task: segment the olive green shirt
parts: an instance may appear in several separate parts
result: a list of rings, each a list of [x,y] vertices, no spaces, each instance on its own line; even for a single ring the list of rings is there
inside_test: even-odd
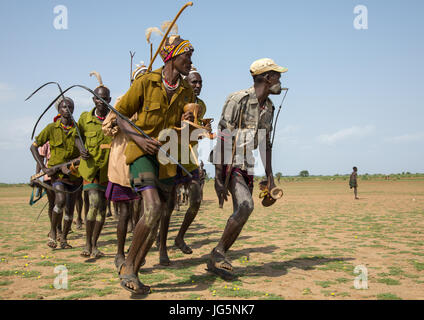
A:
[[[101,185],[108,181],[107,172],[111,141],[113,137],[105,136],[102,129],[102,123],[94,114],[95,108],[88,112],[84,112],[82,113],[78,122],[78,126],[84,142],[85,146],[91,157],[87,160],[81,159],[79,169],[80,175],[87,181],[92,182],[97,176]]]
[[[73,127],[67,132],[62,128],[60,124],[60,120],[57,121],[46,126],[36,138],[35,142],[37,146],[41,146],[48,142],[50,143],[51,155],[48,162],[48,167],[50,168],[57,165],[68,162],[80,156],[79,151],[75,144],[75,139],[77,136],[77,132],[75,127]]]
[[[164,129],[177,127],[181,127],[181,118],[183,114],[183,108],[188,103],[193,103],[195,100],[193,90],[186,80],[180,78],[180,85],[176,90],[169,103],[165,88],[162,82],[162,68],[156,70],[146,74],[138,76],[127,92],[116,105],[117,111],[130,118],[136,113],[138,113],[138,118],[135,124],[152,138],[158,139],[160,132]],[[125,152],[127,164],[131,164],[137,159],[145,154],[133,141],[129,141],[128,145]],[[169,178],[175,176],[176,172],[176,165],[170,162],[167,166],[160,165],[159,172],[159,179]]]

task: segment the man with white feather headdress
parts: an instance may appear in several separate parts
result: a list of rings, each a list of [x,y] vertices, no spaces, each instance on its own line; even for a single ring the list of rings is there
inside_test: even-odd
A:
[[[174,178],[176,174],[176,165],[172,163],[164,165],[158,161],[157,154],[161,145],[158,139],[162,130],[181,126],[181,120],[194,120],[192,112],[184,112],[184,105],[194,102],[195,97],[192,88],[180,75],[188,75],[192,65],[191,57],[194,50],[189,41],[183,39],[175,33],[168,37],[160,49],[160,55],[164,63],[163,67],[143,75],[138,75],[127,92],[116,105],[117,111],[130,118],[137,112],[138,116],[135,124],[147,134],[151,139],[141,136],[127,123],[118,118],[118,124],[121,130],[127,134],[130,140],[125,152],[127,163],[130,167],[131,185],[143,198],[145,211],[143,216],[135,227],[133,239],[129,252],[125,260],[118,268],[121,285],[124,289],[136,294],[148,294],[151,288],[140,282],[137,274],[156,237],[161,217],[163,212],[172,208],[174,199],[171,195],[174,185]],[[167,25],[162,27],[167,30]]]
[[[97,242],[104,224],[106,215],[106,205],[105,192],[108,180],[107,174],[111,137],[105,136],[102,130],[102,124],[109,112],[107,107],[98,97],[93,97],[93,101],[96,107],[89,112],[83,112],[80,117],[78,124],[79,129],[83,138],[88,155],[83,156],[79,168],[79,172],[83,179],[83,189],[88,195],[89,208],[86,218],[86,245],[83,251],[80,256],[87,257],[99,258],[105,255],[97,248]],[[107,87],[103,85],[102,79],[99,73],[92,71],[89,76],[95,75],[100,85],[94,91],[96,94],[109,103],[111,100],[110,91]]]

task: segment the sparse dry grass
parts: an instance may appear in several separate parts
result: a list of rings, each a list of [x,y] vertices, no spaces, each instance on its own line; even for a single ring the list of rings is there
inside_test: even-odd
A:
[[[209,253],[218,241],[232,209],[230,203],[226,203],[223,210],[219,209],[211,180],[205,187],[205,198],[198,216],[186,236],[187,243],[193,247],[193,255],[182,255],[172,244],[183,218],[183,212],[174,212],[170,227],[169,240],[171,267],[158,266],[158,251],[154,245],[139,276],[143,282],[152,286],[152,292],[146,299],[424,299],[424,181],[420,179],[367,181],[359,181],[359,200],[355,201],[346,181],[341,179],[329,180],[309,179],[282,182],[285,194],[283,199],[271,208],[263,208],[259,202],[257,186],[254,192],[256,207],[239,238],[228,254],[240,279],[234,282],[226,282],[205,271],[205,263]],[[116,221],[108,219],[99,244],[107,256],[97,261],[86,260],[79,255],[84,243],[84,231],[75,229],[69,238],[74,248],[70,250],[52,250],[47,247],[48,217],[45,211],[38,222],[34,222],[45,200],[33,207],[28,206],[30,187],[20,186],[7,188],[3,186],[0,191],[0,299],[130,299],[130,294],[121,288],[113,263],[116,246]],[[58,290],[53,287],[55,265],[66,265],[69,272],[68,290]],[[368,289],[354,289],[355,269],[359,264],[368,268]]]

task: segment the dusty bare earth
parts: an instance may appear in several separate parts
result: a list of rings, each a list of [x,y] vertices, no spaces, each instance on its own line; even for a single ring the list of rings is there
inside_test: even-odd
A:
[[[218,240],[232,209],[230,203],[226,203],[223,210],[218,209],[212,181],[205,186],[205,198],[198,216],[185,238],[194,251],[192,255],[185,255],[173,246],[173,240],[182,221],[183,212],[175,212],[171,221],[169,238],[171,267],[158,266],[158,252],[155,244],[147,257],[147,263],[142,269],[140,277],[143,282],[152,286],[152,293],[141,299],[424,299],[424,179],[388,181],[360,181],[359,190],[360,200],[355,201],[346,181],[323,181],[310,179],[306,181],[281,182],[285,192],[284,199],[268,209],[262,207],[257,196],[259,191],[255,188],[255,209],[238,240],[229,253],[239,279],[234,282],[226,282],[205,271],[207,256]],[[28,206],[30,187],[2,187],[0,191],[0,299],[130,299],[131,295],[120,287],[113,261],[116,248],[116,221],[109,217],[100,239],[100,245],[106,256],[96,261],[80,258],[85,232],[74,228],[69,240],[74,248],[69,250],[52,250],[47,247],[48,218],[45,210],[37,223],[34,222],[46,200],[42,200],[33,207]],[[54,270],[57,265],[65,265],[68,271],[68,290],[53,287],[56,276]],[[367,285],[368,289],[357,289],[354,284],[355,278],[362,277],[356,284]],[[355,267],[361,265],[359,273],[355,274]]]

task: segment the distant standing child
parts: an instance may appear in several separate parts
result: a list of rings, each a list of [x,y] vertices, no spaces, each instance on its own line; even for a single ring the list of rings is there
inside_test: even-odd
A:
[[[357,167],[353,167],[353,171],[351,175],[350,176],[349,185],[352,190],[353,187],[354,191],[355,199],[359,199],[357,195],[357,189],[358,185],[357,180]]]

